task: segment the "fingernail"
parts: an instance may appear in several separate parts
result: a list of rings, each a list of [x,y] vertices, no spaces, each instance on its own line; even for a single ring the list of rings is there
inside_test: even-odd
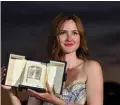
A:
[[[3,68],[3,70],[6,70],[6,68]]]
[[[30,91],[30,89],[27,89],[27,91]]]

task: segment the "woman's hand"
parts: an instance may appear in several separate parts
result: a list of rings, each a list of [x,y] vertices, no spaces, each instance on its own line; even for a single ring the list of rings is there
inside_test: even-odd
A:
[[[3,89],[3,93],[6,92],[8,93],[6,94],[8,94],[10,99],[12,103],[12,105],[21,105],[20,100],[13,94],[12,87],[11,86],[1,85],[1,89]],[[4,80],[6,71],[7,71],[5,67],[6,66],[3,66],[1,72],[1,82]],[[1,95],[2,95],[2,94],[1,93]]]
[[[29,89],[28,88],[28,93],[33,96],[36,97],[36,98],[50,103],[58,105],[64,105],[65,104],[64,100],[61,99],[55,96],[52,90],[49,86],[47,82],[47,90],[49,90],[45,93],[39,93],[33,90]]]
[[[3,66],[1,72],[1,83],[5,78],[5,74],[7,70],[6,70],[5,66]],[[8,86],[2,85],[0,86],[5,90],[10,92],[12,88],[10,87],[12,86]]]

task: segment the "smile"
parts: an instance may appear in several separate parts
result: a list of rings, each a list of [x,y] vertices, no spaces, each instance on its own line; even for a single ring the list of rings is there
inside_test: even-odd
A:
[[[64,45],[67,47],[71,47],[75,44],[71,43],[65,43]]]

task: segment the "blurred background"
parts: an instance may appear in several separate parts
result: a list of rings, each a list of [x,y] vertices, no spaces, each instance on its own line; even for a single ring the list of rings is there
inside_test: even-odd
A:
[[[120,11],[120,2],[118,1],[75,1],[77,2],[69,1],[58,1],[60,2],[54,1],[2,1],[1,4],[1,65],[7,65],[9,54],[11,53],[23,55],[27,57],[32,60],[41,61],[46,61],[49,59],[47,54],[48,36],[49,36],[52,22],[55,16],[61,12],[66,13],[73,13],[79,16],[80,16],[85,28],[87,37],[87,42],[90,54],[89,59],[92,59],[98,61],[101,65],[103,69],[104,81],[104,105],[120,105],[120,92]]]

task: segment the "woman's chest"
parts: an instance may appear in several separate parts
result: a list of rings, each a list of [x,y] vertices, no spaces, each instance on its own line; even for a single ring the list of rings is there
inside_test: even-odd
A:
[[[78,80],[82,82],[85,82],[86,80],[86,73],[83,71],[79,69],[80,70],[67,70],[67,75],[66,79],[65,86],[66,87],[73,83],[74,81]]]

